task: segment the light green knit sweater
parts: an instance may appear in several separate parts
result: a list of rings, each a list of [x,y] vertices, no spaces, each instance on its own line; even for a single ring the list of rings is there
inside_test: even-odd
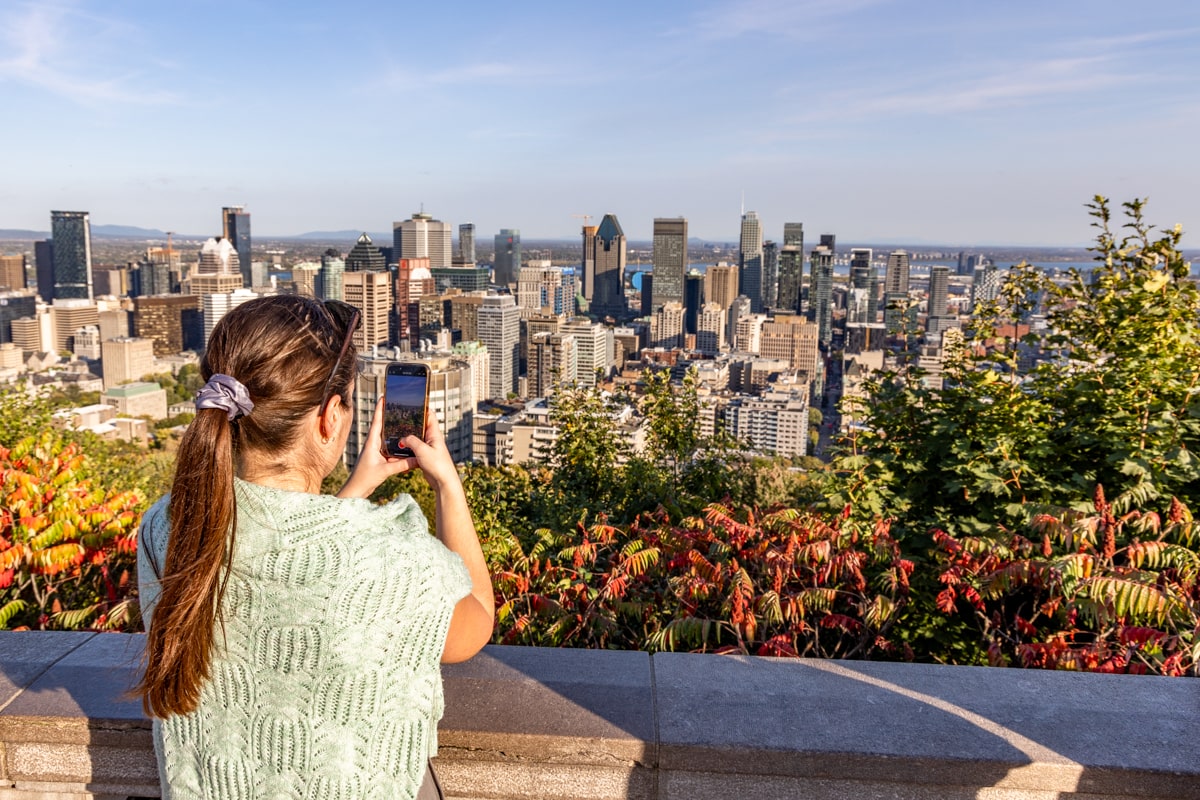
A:
[[[444,708],[439,663],[455,603],[470,592],[470,577],[461,559],[429,534],[427,520],[407,494],[386,505],[273,489],[237,480],[238,521],[230,575],[221,610],[225,628],[216,632],[211,671],[196,712],[154,722],[154,736],[164,800],[184,800],[288,797],[337,800],[415,797],[428,758],[436,753],[436,726]],[[160,594],[153,564],[164,565],[169,527],[165,497],[144,515],[138,561],[142,608],[147,628]]]

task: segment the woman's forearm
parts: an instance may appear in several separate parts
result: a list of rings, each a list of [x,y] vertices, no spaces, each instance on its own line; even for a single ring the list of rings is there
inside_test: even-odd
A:
[[[471,594],[478,600],[490,617],[494,619],[494,596],[490,576],[461,482],[457,480],[446,480],[435,490],[436,506],[436,534],[443,544],[462,558],[470,574],[472,585]]]

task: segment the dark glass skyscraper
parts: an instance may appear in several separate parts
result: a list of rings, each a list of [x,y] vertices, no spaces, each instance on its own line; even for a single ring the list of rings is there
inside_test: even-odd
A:
[[[516,282],[520,272],[522,259],[520,233],[518,229],[502,229],[495,237],[495,252],[493,260],[494,276],[494,281],[497,285],[506,286]]]
[[[250,214],[244,210],[244,206],[231,206],[222,208],[223,232],[223,237],[231,242],[238,254],[240,271],[243,279],[243,287],[250,287],[254,285],[252,272]]]
[[[762,228],[757,213],[752,211],[742,215],[739,249],[739,294],[749,297],[753,313],[759,313],[762,309]]]
[[[697,334],[699,315],[703,295],[704,276],[696,270],[688,273],[685,278],[684,327],[684,332],[688,334]]]
[[[93,284],[89,212],[51,211],[54,299],[93,299]]]
[[[761,281],[762,305],[764,310],[777,308],[778,300],[779,248],[774,241],[767,241],[763,243],[762,256],[762,276]]]
[[[832,340],[832,293],[834,250],[822,244],[815,248],[811,255],[812,286],[810,292],[809,320],[818,325],[818,342],[827,349]]]
[[[802,293],[804,258],[803,253],[804,241],[803,224],[796,222],[784,223],[783,244],[779,254],[777,305],[779,311],[799,313],[803,312]]]
[[[626,263],[626,239],[617,218],[612,214],[606,214],[594,234],[585,239],[584,263],[593,265],[591,280],[592,295],[590,305],[590,313],[599,317],[610,316],[618,320],[627,313],[626,298],[624,292],[624,274]],[[585,276],[585,285],[589,276]]]
[[[687,265],[687,220],[682,217],[677,218],[654,218],[653,229],[652,257],[654,266],[654,280],[653,311],[660,309],[665,303],[672,302],[684,303],[684,281]]]
[[[54,279],[53,240],[43,240],[35,242],[35,262],[37,289],[39,294],[44,302],[51,302],[54,297]]]

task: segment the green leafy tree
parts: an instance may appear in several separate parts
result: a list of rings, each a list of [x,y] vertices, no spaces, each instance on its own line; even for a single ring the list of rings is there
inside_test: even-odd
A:
[[[559,388],[552,397],[550,419],[558,430],[551,457],[553,472],[551,484],[567,520],[585,518],[589,511],[610,507],[623,480],[619,456],[623,444],[613,422],[613,403],[597,390],[573,384]]]
[[[838,480],[831,486],[831,505],[853,502],[862,513],[896,517],[900,535],[924,538],[935,525],[953,535],[984,533],[996,525],[1016,528],[1036,506],[1087,508],[1093,488],[1102,483],[1116,498],[1117,508],[1148,500],[1166,502],[1174,495],[1194,506],[1200,496],[1200,386],[1200,297],[1181,253],[1179,228],[1157,238],[1143,219],[1141,201],[1126,204],[1128,235],[1118,240],[1112,232],[1108,202],[1099,196],[1090,208],[1099,230],[1096,268],[1086,275],[1074,271],[1061,283],[1028,264],[1014,268],[996,301],[979,310],[966,348],[947,359],[942,389],[928,388],[911,360],[873,379],[867,400],[846,411],[860,421],[834,465]],[[1045,309],[1049,333],[1031,332],[1025,322],[1038,305]],[[1036,366],[1027,370],[1022,359],[1031,352],[1043,356]]]

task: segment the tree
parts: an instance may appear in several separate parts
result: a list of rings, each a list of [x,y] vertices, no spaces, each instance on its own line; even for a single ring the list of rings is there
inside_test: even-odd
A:
[[[894,516],[901,535],[923,538],[935,526],[953,535],[983,533],[998,525],[1016,529],[1038,505],[1087,509],[1094,486],[1104,484],[1118,509],[1147,499],[1165,503],[1174,495],[1194,506],[1200,498],[1200,390],[1200,296],[1179,249],[1180,229],[1155,238],[1142,216],[1143,202],[1126,203],[1129,234],[1118,241],[1111,230],[1108,201],[1099,196],[1089,207],[1098,227],[1095,268],[1087,275],[1074,271],[1058,282],[1030,264],[1014,267],[996,300],[979,311],[965,349],[946,361],[943,389],[927,388],[911,361],[869,384],[869,400],[849,410],[864,422],[843,444],[830,493],[833,507],[851,501],[864,513]],[[1048,333],[1027,330],[1028,316],[1039,307],[1046,312]],[[1031,354],[1039,361],[1030,369],[1025,362]]]
[[[558,428],[551,459],[553,471],[552,486],[576,520],[583,518],[589,509],[608,508],[621,481],[618,454],[623,445],[613,422],[613,411],[610,401],[597,390],[572,384],[559,388],[552,397],[550,420]]]
[[[11,449],[0,447],[0,628],[73,629],[133,629],[138,622],[134,563],[142,497],[131,491],[108,492],[86,477],[86,459],[78,446],[49,430],[16,443]]]

